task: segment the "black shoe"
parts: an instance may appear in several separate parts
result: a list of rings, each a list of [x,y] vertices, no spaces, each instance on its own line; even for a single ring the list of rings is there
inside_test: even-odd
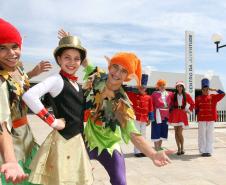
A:
[[[182,154],[179,150],[177,153],[177,155],[181,155]]]
[[[181,151],[181,155],[184,155],[186,153],[183,151]]]
[[[136,157],[141,157],[141,153],[137,153],[133,155]]]
[[[140,157],[146,157],[145,154],[141,153],[140,152]]]
[[[207,157],[208,153],[202,153],[201,156],[203,157]]]
[[[210,153],[206,153],[206,157],[211,157],[211,154]]]

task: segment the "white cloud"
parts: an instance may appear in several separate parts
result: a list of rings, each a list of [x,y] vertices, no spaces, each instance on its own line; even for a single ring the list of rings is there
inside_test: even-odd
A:
[[[212,70],[208,70],[205,74],[204,72],[204,77],[210,80],[211,80],[214,74],[214,71]]]
[[[157,71],[157,68],[153,66],[142,66],[142,73],[146,74],[151,75],[151,74],[153,71]]]
[[[216,74],[224,75],[223,69],[225,65],[225,60],[226,56],[223,47],[218,55],[215,52],[215,46],[211,40],[212,33],[219,32],[226,37],[226,26],[225,22],[226,14],[224,14],[226,3],[222,1],[208,0],[207,2],[203,0],[172,0],[168,1],[164,0],[123,0],[86,0],[82,1],[76,0],[67,0],[63,1],[57,0],[34,0],[30,1],[22,0],[13,0],[9,1],[2,1],[0,8],[0,16],[8,20],[17,26],[23,35],[27,35],[24,41],[23,60],[29,60],[53,59],[52,53],[58,42],[56,35],[58,29],[62,27],[81,38],[83,44],[88,50],[88,54],[92,61],[100,65],[105,65],[104,55],[112,56],[115,52],[122,51],[133,51],[141,58],[142,64],[146,66],[152,66],[158,69],[172,71],[184,71],[184,34],[185,30],[190,30],[195,32],[195,59],[197,66],[197,71],[200,67],[205,70],[208,66],[212,67]],[[219,66],[212,66],[213,61],[223,61]]]
[[[45,57],[52,58],[52,56],[53,50],[52,50],[49,48],[42,48],[36,47],[38,48],[30,47],[24,47],[23,50],[23,55],[25,55],[31,57],[35,57],[33,56],[37,57],[41,57],[41,56]]]

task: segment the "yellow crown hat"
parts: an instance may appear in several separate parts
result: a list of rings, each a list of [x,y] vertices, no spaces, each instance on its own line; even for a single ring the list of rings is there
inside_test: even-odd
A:
[[[80,39],[76,36],[67,36],[62,38],[61,38],[59,42],[58,46],[54,51],[54,55],[56,62],[57,60],[57,55],[58,57],[61,50],[62,52],[62,49],[70,48],[74,49],[72,48],[79,50],[81,54],[81,61],[85,61],[84,60],[86,57],[87,53],[86,49],[82,46]]]

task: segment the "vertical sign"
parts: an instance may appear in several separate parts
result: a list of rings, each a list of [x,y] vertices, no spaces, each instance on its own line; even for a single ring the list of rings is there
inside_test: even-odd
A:
[[[186,89],[189,94],[190,94],[194,101],[195,97],[195,83],[194,66],[194,32],[188,31],[186,31],[185,34],[185,67],[186,75],[185,79]]]

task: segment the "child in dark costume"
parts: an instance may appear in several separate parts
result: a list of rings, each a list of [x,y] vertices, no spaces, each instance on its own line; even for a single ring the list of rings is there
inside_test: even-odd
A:
[[[54,56],[61,69],[60,73],[53,75],[31,88],[24,94],[23,99],[31,109],[36,114],[54,129],[45,140],[37,154],[31,165],[32,172],[29,179],[33,183],[49,185],[75,185],[92,185],[93,180],[91,164],[86,150],[82,136],[83,130],[83,105],[84,103],[83,92],[80,85],[76,82],[77,78],[75,74],[79,67],[86,57],[86,49],[82,47],[80,40],[74,36],[68,36],[61,39],[58,46],[54,52]],[[50,93],[53,99],[54,105],[55,103],[54,115],[48,112],[48,111],[41,102],[40,99],[45,93]]]

